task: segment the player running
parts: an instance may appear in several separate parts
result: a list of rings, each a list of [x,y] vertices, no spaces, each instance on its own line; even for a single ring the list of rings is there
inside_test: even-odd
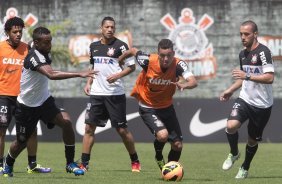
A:
[[[54,124],[59,126],[62,130],[63,139],[65,146],[66,171],[78,175],[83,175],[84,171],[78,167],[74,161],[75,147],[75,134],[68,113],[56,106],[54,98],[51,95],[48,88],[48,79],[55,80],[59,80],[77,77],[93,77],[97,72],[90,70],[78,72],[66,72],[55,70],[51,67],[51,62],[50,54],[52,37],[50,32],[47,28],[39,27],[33,31],[33,38],[34,46],[25,59],[20,84],[20,93],[17,99],[17,106],[15,114],[17,138],[11,145],[6,158],[3,173],[4,177],[13,177],[13,167],[15,160],[24,148],[26,147],[27,141],[36,128],[38,121],[41,120],[46,124]]]

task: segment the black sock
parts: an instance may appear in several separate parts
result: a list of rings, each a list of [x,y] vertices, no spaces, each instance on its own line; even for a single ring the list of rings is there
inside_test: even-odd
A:
[[[0,160],[0,167],[3,167],[3,163],[4,159],[2,157]]]
[[[67,165],[73,162],[74,162],[75,149],[75,145],[65,145],[65,153],[66,163]]]
[[[82,153],[81,157],[81,161],[84,165],[88,165],[89,163],[90,158],[90,154],[84,153]]]
[[[181,155],[181,151],[176,151],[171,149],[168,156],[168,162],[173,161],[178,161],[179,160]]]
[[[9,153],[8,153],[5,159],[6,164],[9,166],[13,166],[15,161],[16,160],[12,157],[11,157]]]
[[[34,156],[28,156],[28,164],[30,169],[32,169],[36,167],[37,166],[36,159],[36,155]]]
[[[130,154],[131,163],[132,162],[139,162],[138,156],[137,153],[133,153],[135,154]]]
[[[249,170],[251,162],[254,156],[255,155],[258,148],[258,144],[257,144],[254,146],[249,146],[247,143],[246,148],[246,152],[245,159],[242,165],[242,166],[245,170]]]
[[[234,156],[238,155],[238,138],[239,136],[237,131],[235,134],[229,134],[227,131],[226,133],[227,137],[230,147],[231,151],[230,149],[230,153]]]
[[[162,160],[163,158],[162,152],[165,145],[165,143],[161,142],[159,142],[156,138],[154,142],[155,154],[156,152],[155,158],[158,160]]]

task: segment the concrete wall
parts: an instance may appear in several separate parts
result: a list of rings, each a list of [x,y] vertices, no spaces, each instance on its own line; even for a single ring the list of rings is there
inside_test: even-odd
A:
[[[6,12],[9,7],[16,7],[20,16],[25,17],[29,12],[38,17],[39,21],[37,25],[42,25],[59,24],[67,20],[71,23],[67,30],[67,34],[58,34],[53,40],[67,45],[71,36],[87,34],[98,34],[101,20],[104,16],[112,16],[116,19],[117,25],[117,32],[121,31],[128,30],[132,33],[134,46],[146,51],[156,51],[156,46],[159,40],[168,37],[169,32],[160,22],[161,17],[168,13],[177,21],[183,8],[190,8],[193,12],[197,23],[205,13],[214,19],[214,23],[205,31],[206,36],[214,49],[213,54],[216,59],[217,67],[216,77],[206,80],[199,80],[199,87],[191,91],[187,90],[181,93],[177,92],[176,97],[214,98],[219,96],[220,92],[232,83],[231,73],[231,69],[238,66],[238,53],[242,48],[239,35],[239,27],[241,22],[249,19],[253,20],[258,24],[260,35],[282,36],[281,32],[282,28],[281,18],[282,12],[282,0],[257,0],[253,1],[247,0],[154,0],[92,0],[46,0],[42,1],[32,0],[0,0],[0,14],[2,23]],[[81,79],[70,79],[70,80],[51,82],[50,86],[54,96],[77,97],[83,96],[82,88],[85,81]],[[280,61],[276,61],[275,66],[276,72],[274,85],[274,94],[276,98],[282,98],[282,88],[280,83],[282,66]],[[134,84],[138,71],[126,78],[127,95]],[[72,65],[61,67],[70,70],[77,70],[87,67],[84,64],[74,67]]]

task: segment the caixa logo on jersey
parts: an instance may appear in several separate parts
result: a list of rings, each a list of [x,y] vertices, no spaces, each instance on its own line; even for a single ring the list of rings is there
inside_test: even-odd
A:
[[[265,45],[271,50],[272,56],[274,60],[278,60],[282,61],[282,36],[262,36],[258,37],[259,42]]]
[[[176,54],[176,56],[186,61],[189,61],[188,64],[194,75],[199,79],[208,79],[216,76],[216,59],[213,55],[213,46],[208,40],[204,31],[208,29],[214,22],[212,18],[208,14],[203,15],[199,22],[196,25],[192,10],[188,8],[184,8],[181,12],[181,15],[178,20],[179,24],[178,25],[169,13],[162,17],[160,21],[170,32],[169,37],[174,43],[174,47]]]
[[[4,30],[4,25],[7,20],[11,18],[16,16],[19,17],[18,10],[16,9],[17,8],[11,7],[6,10],[6,15],[3,19],[3,24],[0,19],[0,41],[6,40],[7,38],[7,37]],[[26,27],[32,27],[37,24],[38,20],[38,18],[34,15],[32,13],[28,13],[23,20],[24,20]],[[29,37],[28,30],[24,28],[22,40],[27,42],[31,40],[30,35]]]

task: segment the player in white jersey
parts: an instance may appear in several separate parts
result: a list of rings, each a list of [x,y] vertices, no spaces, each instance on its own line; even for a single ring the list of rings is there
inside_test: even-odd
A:
[[[274,80],[274,69],[271,51],[265,46],[258,42],[257,38],[258,34],[258,28],[254,21],[246,21],[241,24],[240,30],[241,40],[245,49],[241,51],[239,55],[240,65],[241,69],[234,69],[231,74],[236,81],[220,95],[220,101],[227,101],[237,89],[241,88],[239,97],[235,102],[227,122],[226,134],[230,147],[230,152],[227,158],[222,165],[222,170],[228,170],[231,168],[235,161],[239,159],[240,155],[238,148],[238,130],[245,121],[248,120],[248,139],[245,150],[245,159],[238,172],[235,178],[240,179],[247,178],[251,162],[258,148],[258,141],[261,141],[264,128],[269,120],[273,103],[272,84]]]
[[[89,165],[90,155],[94,142],[94,134],[97,126],[100,127],[104,127],[109,119],[110,119],[112,127],[116,129],[117,132],[121,137],[131,159],[131,168],[132,172],[139,172],[141,167],[135,147],[133,137],[131,133],[127,128],[126,111],[126,98],[122,78],[135,70],[135,61],[133,57],[126,60],[124,65],[120,66],[118,59],[121,54],[128,49],[127,44],[118,39],[114,36],[115,30],[115,20],[111,17],[106,17],[102,20],[101,27],[101,33],[102,37],[100,41],[95,42],[90,45],[90,63],[95,70],[99,71],[99,74],[94,78],[96,79],[89,78],[84,89],[85,93],[90,96],[90,100],[87,106],[85,121],[86,124],[85,129],[85,133],[83,139],[83,143],[81,159],[81,168],[88,171]]]
[[[41,120],[46,124],[51,125],[57,125],[62,129],[63,135],[63,139],[65,146],[66,171],[78,175],[83,175],[84,171],[78,167],[74,161],[75,145],[75,134],[68,113],[60,109],[56,106],[54,98],[51,95],[48,88],[48,80],[59,80],[77,77],[93,77],[97,72],[90,70],[78,72],[66,72],[55,70],[51,67],[51,62],[50,53],[52,44],[51,43],[52,39],[50,31],[46,28],[42,27],[38,27],[33,32],[33,36],[34,48],[32,48],[26,57],[24,63],[20,84],[21,89],[17,99],[17,106],[15,114],[17,138],[11,145],[8,154],[7,154],[3,172],[4,177],[13,177],[13,167],[15,160],[24,148],[26,147],[27,141],[36,128],[38,121]]]

